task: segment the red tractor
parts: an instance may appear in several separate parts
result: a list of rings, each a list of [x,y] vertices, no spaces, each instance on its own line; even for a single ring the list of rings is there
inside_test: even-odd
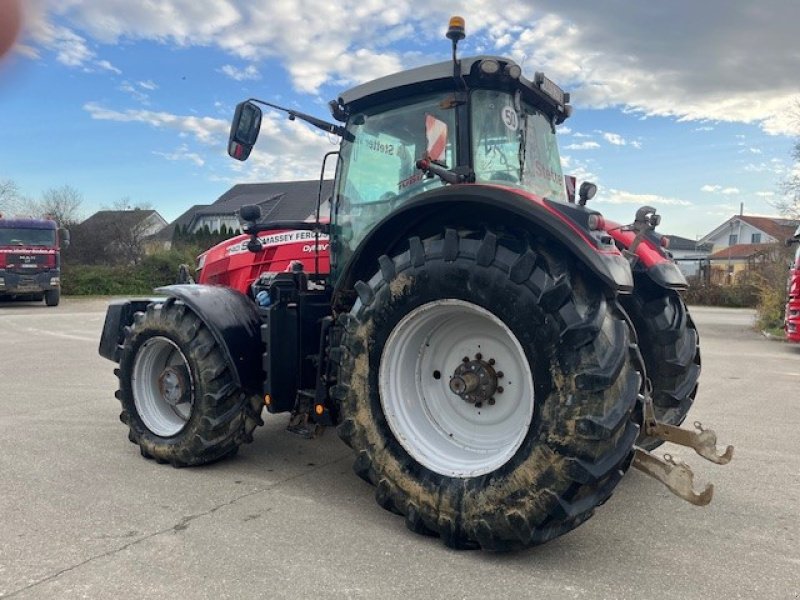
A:
[[[678,429],[695,396],[700,367],[697,332],[678,293],[687,284],[653,232],[660,219],[650,207],[641,208],[632,226],[616,227],[586,205],[595,188],[585,183],[577,203],[567,200],[554,129],[570,115],[569,96],[540,72],[529,81],[511,59],[489,56],[457,59],[456,44],[464,35],[463,20],[454,18],[447,34],[453,45],[453,60],[391,75],[350,89],[330,104],[334,123],[258,100],[245,101],[236,108],[228,148],[231,157],[245,161],[258,137],[263,104],[341,137],[334,190],[328,210],[309,221],[262,222],[258,206],[241,208],[247,235],[220,245],[201,258],[200,284],[160,287],[163,299],[118,301],[109,306],[100,346],[101,355],[118,363],[121,419],[144,456],[176,466],[198,465],[233,455],[262,422],[261,413],[291,413],[289,430],[311,436],[332,425],[355,453],[355,473],[374,486],[376,501],[404,518],[411,531],[440,536],[449,547],[503,550],[540,544],[580,525],[607,499],[631,464],[664,482],[675,493],[698,505],[710,502],[712,487],[695,494],[688,466],[661,460],[647,451],[665,440],[690,446],[717,464],[730,460],[732,447],[719,456],[713,431]]]

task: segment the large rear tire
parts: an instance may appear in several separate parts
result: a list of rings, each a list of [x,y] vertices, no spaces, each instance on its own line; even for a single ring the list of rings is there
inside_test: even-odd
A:
[[[122,405],[121,421],[129,426],[129,440],[139,445],[142,456],[179,467],[208,463],[236,453],[240,444],[252,441],[252,434],[256,426],[263,424],[260,415],[263,404],[258,396],[248,395],[235,384],[230,368],[211,333],[202,321],[180,300],[171,298],[162,303],[151,303],[144,313],[136,313],[133,325],[127,328],[118,371],[119,389],[116,395]]]
[[[634,293],[622,299],[622,303],[631,318],[637,333],[639,345],[652,386],[653,405],[656,418],[662,422],[677,426],[684,421],[696,397],[701,367],[699,336],[695,325],[682,298],[676,291],[659,288],[638,280]],[[652,450],[664,443],[660,439],[642,436],[636,443],[647,450]]]
[[[506,550],[539,544],[573,529],[592,515],[596,506],[606,501],[630,464],[639,427],[634,418],[641,381],[639,355],[622,312],[565,252],[537,243],[530,246],[515,239],[499,239],[492,232],[473,240],[448,229],[444,235],[426,240],[409,239],[409,250],[394,257],[380,256],[378,272],[367,282],[355,284],[359,297],[349,314],[339,318],[344,331],[342,347],[337,350],[339,381],[332,394],[340,400],[343,420],[338,433],[356,451],[355,472],[376,487],[376,500],[383,508],[402,515],[411,531],[440,536],[449,547]]]

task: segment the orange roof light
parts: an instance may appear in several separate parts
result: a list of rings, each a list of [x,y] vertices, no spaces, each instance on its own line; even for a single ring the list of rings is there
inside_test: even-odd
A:
[[[448,31],[446,37],[454,41],[459,41],[465,38],[465,21],[463,17],[457,16],[452,16],[449,21]]]
[[[321,404],[316,404],[314,408],[317,415],[322,415],[324,412],[324,406]]]

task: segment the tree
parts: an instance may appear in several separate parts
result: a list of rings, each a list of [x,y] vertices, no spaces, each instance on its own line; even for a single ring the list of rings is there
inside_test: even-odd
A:
[[[77,224],[80,220],[80,210],[83,200],[82,194],[72,186],[66,185],[55,188],[51,188],[44,191],[40,201],[33,203],[34,212],[40,215],[48,215],[56,221],[60,226],[67,227]]]
[[[13,180],[5,179],[0,181],[0,213],[4,213],[11,214],[17,211],[20,198],[17,184]]]
[[[792,155],[793,160],[793,164],[788,175],[781,184],[781,189],[784,197],[773,204],[782,214],[791,218],[800,218],[800,139],[795,143]]]

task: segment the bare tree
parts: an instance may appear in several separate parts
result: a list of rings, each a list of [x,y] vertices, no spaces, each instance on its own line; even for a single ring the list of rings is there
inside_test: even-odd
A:
[[[781,198],[771,204],[783,215],[790,218],[800,218],[800,139],[797,139],[793,148],[792,155],[793,163],[788,174],[780,184]],[[798,131],[800,131],[800,100],[798,100],[795,105],[793,110],[794,122]]]
[[[83,200],[82,194],[72,186],[66,185],[55,188],[51,188],[44,191],[40,201],[34,203],[37,212],[42,215],[48,215],[60,224],[60,226],[69,226],[80,222],[80,211]]]
[[[7,214],[14,214],[20,211],[22,200],[17,183],[9,179],[0,180],[0,213]]]

